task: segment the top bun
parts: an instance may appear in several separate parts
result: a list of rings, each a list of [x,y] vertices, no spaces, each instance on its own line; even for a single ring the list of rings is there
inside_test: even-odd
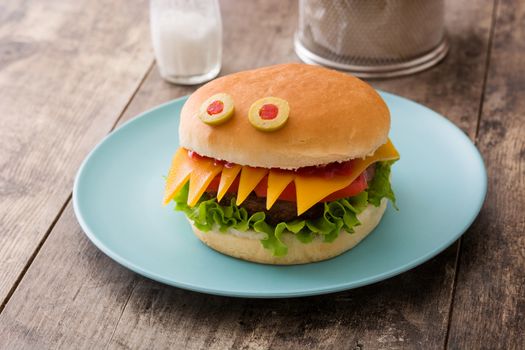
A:
[[[241,72],[216,79],[202,86],[192,94],[182,108],[179,134],[181,146],[194,151],[201,155],[234,163],[256,167],[292,169],[366,157],[387,141],[390,124],[389,110],[379,94],[370,86],[359,79],[349,75],[317,66],[302,64],[281,64],[262,68]],[[258,131],[249,121],[248,112],[252,103],[264,97],[277,97],[288,101],[290,109],[288,121],[283,128],[272,132]],[[222,125],[212,126],[203,123],[197,115],[201,104],[216,93],[227,93],[234,99],[234,116]]]

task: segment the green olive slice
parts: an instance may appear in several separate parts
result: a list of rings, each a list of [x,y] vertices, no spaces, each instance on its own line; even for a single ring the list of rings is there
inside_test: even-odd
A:
[[[210,97],[204,102],[201,105],[199,109],[198,116],[203,122],[209,125],[219,125],[224,123],[230,119],[233,115],[234,109],[234,104],[233,100],[229,94],[223,93],[219,93]]]
[[[288,119],[289,115],[289,105],[287,101],[283,99],[275,97],[265,97],[254,102],[249,109],[249,119],[251,124],[258,130],[268,132],[275,131],[283,127]]]

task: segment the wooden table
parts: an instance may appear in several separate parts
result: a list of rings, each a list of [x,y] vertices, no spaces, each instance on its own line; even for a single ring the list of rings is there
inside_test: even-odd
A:
[[[0,347],[5,349],[26,348],[158,348],[221,349],[306,348],[377,349],[382,348],[525,349],[525,2],[517,0],[447,1],[447,26],[452,50],[444,62],[428,71],[405,78],[371,82],[374,86],[419,101],[448,117],[471,137],[483,154],[489,174],[489,193],[478,219],[459,241],[430,261],[400,276],[366,287],[325,296],[277,300],[253,300],[210,296],[170,287],[148,280],[116,264],[91,244],[81,230],[73,214],[71,196],[73,178],[84,156],[111,130],[146,109],[192,92],[195,88],[170,85],[159,77],[150,46],[147,1],[103,0],[68,1],[5,0],[0,3]],[[243,1],[225,0],[221,1],[225,35],[223,74],[265,65],[297,60],[291,44],[297,16],[296,1]]]

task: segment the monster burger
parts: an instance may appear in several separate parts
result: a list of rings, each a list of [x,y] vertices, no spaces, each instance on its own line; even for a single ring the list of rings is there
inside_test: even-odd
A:
[[[302,264],[332,258],[352,248],[370,233],[380,221],[389,200],[396,201],[390,183],[390,166],[400,156],[389,139],[390,119],[388,107],[375,90],[355,77],[320,67],[302,64],[282,64],[234,74],[217,79],[201,87],[189,97],[182,110],[179,129],[180,147],[174,156],[166,183],[164,204],[175,201],[175,209],[185,213],[197,237],[210,247],[222,253],[249,261],[272,264]]]

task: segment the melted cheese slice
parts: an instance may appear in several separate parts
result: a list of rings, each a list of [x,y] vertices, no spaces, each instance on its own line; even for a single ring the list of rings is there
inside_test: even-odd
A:
[[[332,178],[298,175],[292,171],[273,170],[236,165],[230,168],[215,163],[213,159],[207,158],[191,158],[186,149],[180,148],[176,153],[173,159],[166,183],[163,203],[167,205],[186,183],[190,181],[188,205],[194,206],[198,201],[213,179],[221,172],[221,177],[218,192],[218,201],[222,198],[240,173],[240,178],[236,204],[238,205],[242,203],[266,175],[268,175],[267,202],[266,207],[270,209],[288,185],[293,181],[296,188],[297,209],[298,215],[303,213],[317,203],[329,195],[350,185],[367,167],[376,162],[398,159],[399,154],[389,139],[386,144],[378,148],[373,155],[362,159],[355,160],[350,175],[332,177]]]
[[[217,194],[217,198],[219,203],[223,197],[227,192],[228,188],[229,189],[242,168],[242,165],[235,165],[231,167],[224,167],[222,171],[219,185]]]
[[[299,176],[295,178],[296,195],[297,201],[297,209],[298,215],[300,215],[319,202],[328,195],[344,188],[351,184],[353,180],[349,180],[351,177],[344,176],[340,176],[329,178],[309,176]]]
[[[298,215],[300,215],[327,196],[350,185],[368,166],[376,162],[396,159],[400,156],[389,139],[387,143],[378,148],[373,155],[362,159],[358,159],[354,161],[354,165],[349,175],[343,176],[338,176],[331,178],[308,176],[296,176],[295,181],[297,204],[297,209]]]
[[[205,159],[201,159],[193,161],[194,167],[190,177],[189,191],[187,203],[192,208],[198,201],[211,182],[222,170],[223,166],[219,164],[216,164],[214,160],[209,158]]]
[[[191,173],[193,170],[193,165],[188,156],[187,151],[183,148],[179,148],[175,154],[173,158],[171,166],[166,182],[163,204],[167,205],[186,183],[190,178]]]
[[[270,170],[268,177],[268,183],[266,203],[266,208],[269,210],[273,205],[288,185],[294,180],[295,176],[294,172],[288,171]]]
[[[269,170],[264,168],[255,168],[247,166],[243,166],[242,169],[239,182],[239,186],[237,195],[236,204],[238,205],[242,204],[249,194],[250,194],[263,178],[263,177],[267,175]]]
[[[167,178],[163,203],[167,205],[189,180],[190,182],[188,200],[187,202],[189,206],[194,206],[198,201],[214,177],[220,173],[222,169],[222,165],[216,164],[213,159],[206,158],[202,159],[189,157],[187,149],[179,148],[173,158],[170,170]]]

